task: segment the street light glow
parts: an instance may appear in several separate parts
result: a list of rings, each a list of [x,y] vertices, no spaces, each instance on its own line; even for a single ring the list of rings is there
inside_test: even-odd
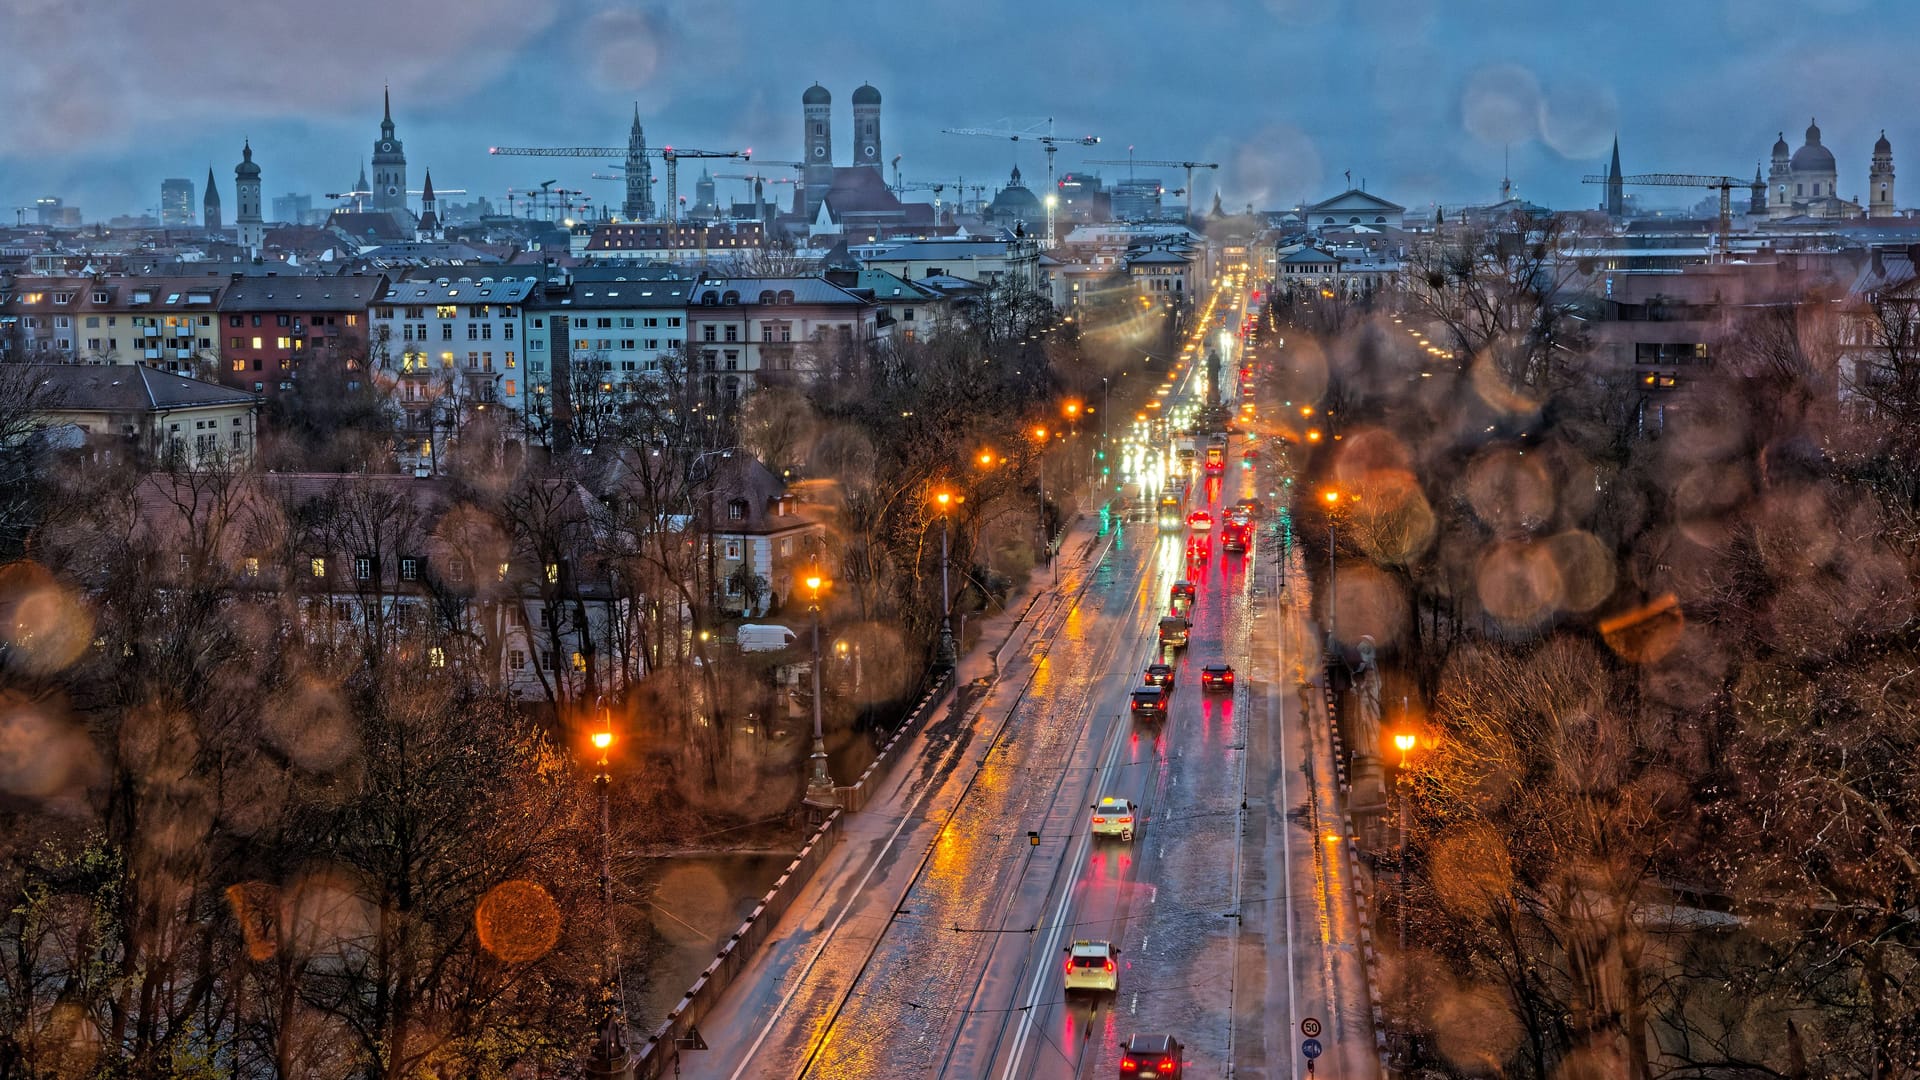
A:
[[[804,580],[810,590],[817,593],[823,584],[823,577],[817,575],[811,575]]]
[[[1416,744],[1416,736],[1410,733],[1399,733],[1394,736],[1394,745],[1404,754],[1413,749]]]
[[[613,736],[611,732],[603,730],[596,732],[592,735],[592,740],[593,744],[597,749],[604,750],[608,749],[613,741]]]

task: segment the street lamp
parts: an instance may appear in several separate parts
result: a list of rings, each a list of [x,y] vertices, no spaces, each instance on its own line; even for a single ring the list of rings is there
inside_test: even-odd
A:
[[[611,880],[610,825],[610,779],[609,750],[614,741],[610,710],[602,703],[599,707],[601,729],[592,734],[591,743],[598,752],[598,770],[595,777],[601,846],[599,875],[604,926],[602,988],[604,1017],[588,1069],[591,1075],[602,1077],[626,1077],[631,1075],[631,1061],[625,1045],[625,1027],[620,1000],[616,992],[618,981],[617,940],[614,923]]]
[[[1415,734],[1403,732],[1395,734],[1393,741],[1400,754],[1400,765],[1395,784],[1400,804],[1400,828],[1398,870],[1401,893],[1399,907],[1399,953],[1402,972],[1402,1001],[1403,1017],[1411,1012],[1411,966],[1407,960],[1408,914],[1410,890],[1407,876],[1409,799],[1407,792],[1407,754],[1415,747],[1417,740]]]
[[[1058,569],[1054,562],[1051,540],[1047,527],[1045,478],[1044,471],[1044,459],[1049,431],[1043,426],[1037,426],[1032,429],[1033,436],[1039,441],[1040,449],[1036,464],[1039,498],[1039,523],[1044,557],[1047,565],[1053,567],[1055,584],[1058,584]]]
[[[823,722],[823,704],[821,695],[820,592],[825,580],[816,570],[804,580],[811,593],[809,609],[812,615],[812,666],[811,673],[813,737],[810,759],[811,767],[807,788],[807,800],[818,803],[831,803],[837,791],[828,771],[828,759],[824,745]]]
[[[959,501],[948,491],[939,491],[934,498],[940,509],[942,524],[941,573],[942,591],[942,615],[935,664],[951,669],[957,661],[957,647],[952,628],[950,604],[949,561],[950,539],[950,519],[948,515],[950,504]]]

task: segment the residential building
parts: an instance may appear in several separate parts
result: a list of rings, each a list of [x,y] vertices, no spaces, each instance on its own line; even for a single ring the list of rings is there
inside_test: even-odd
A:
[[[35,420],[43,428],[66,428],[73,434],[63,442],[100,462],[123,460],[175,463],[192,469],[212,464],[245,464],[253,459],[260,398],[256,395],[140,365],[31,364],[32,377],[43,385],[49,404]]]
[[[765,235],[761,222],[752,220],[669,222],[662,221],[609,223],[592,226],[580,254],[590,261],[670,261],[680,263],[702,263],[718,259],[734,259],[763,250]]]
[[[501,546],[497,532],[475,537],[462,500],[442,480],[390,475],[274,473],[249,476],[219,494],[185,498],[184,479],[161,473],[145,478],[135,495],[143,540],[178,555],[154,568],[163,581],[196,576],[203,585],[223,585],[235,594],[286,603],[258,605],[265,618],[282,617],[314,643],[370,642],[398,662],[425,667],[461,667],[527,701],[576,702],[626,686],[646,671],[634,621],[641,606],[615,590],[591,543],[592,497],[576,483],[550,480],[533,495],[549,510],[554,533],[536,543],[527,538]],[[255,521],[265,528],[221,528],[222,521]],[[358,519],[351,531],[335,527],[343,514]]]
[[[927,341],[935,334],[941,321],[949,315],[947,298],[933,288],[905,280],[884,270],[865,269],[853,272],[829,271],[829,281],[843,274],[851,274],[850,287],[868,297],[880,308],[876,326],[881,336],[900,341]]]
[[[713,472],[699,485],[703,497],[696,500],[711,579],[718,584],[710,601],[721,612],[747,618],[759,618],[796,595],[808,566],[820,557],[827,537],[819,509],[802,503],[770,469],[748,455],[717,458]]]
[[[367,320],[369,310],[386,289],[389,281],[384,274],[308,277],[234,275],[219,305],[220,382],[271,397],[292,390],[302,364],[312,361],[344,364],[350,370],[363,368],[367,353]]]
[[[211,376],[218,360],[218,310],[228,281],[220,277],[21,276],[0,287],[0,355],[41,361],[92,364],[142,364],[181,374]]]
[[[1039,260],[1040,252],[1037,239],[1007,237],[1003,239],[937,238],[861,246],[859,260],[867,269],[880,270],[909,281],[942,276],[960,277],[988,286],[1003,284],[1027,290],[1040,290]]]
[[[525,305],[539,284],[535,278],[418,278],[391,281],[370,308],[368,326],[368,366],[381,380],[392,383],[407,420],[402,463],[436,472],[438,433],[461,431],[474,410],[504,409],[514,416],[524,410],[528,385],[524,362],[527,355],[523,321]]]
[[[820,377],[846,362],[877,337],[880,307],[867,297],[819,276],[784,278],[704,278],[690,293],[688,312],[689,339],[698,356],[697,377],[708,398],[732,404],[769,378]]]

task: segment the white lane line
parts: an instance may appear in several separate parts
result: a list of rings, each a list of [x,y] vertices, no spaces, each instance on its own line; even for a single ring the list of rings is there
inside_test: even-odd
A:
[[[833,941],[838,929],[856,905],[855,901],[864,894],[867,885],[906,826],[914,818],[914,812],[931,791],[943,785],[927,784],[914,797],[882,848],[874,856],[867,870],[843,907],[823,936],[820,943],[757,1036],[729,1080],[738,1080],[745,1075],[761,1047],[777,1025],[789,1006],[807,984],[807,980],[814,966]],[[946,758],[950,758],[963,741],[956,739],[948,746]],[[938,767],[932,775],[939,775]]]
[[[1293,841],[1289,834],[1291,826],[1287,819],[1291,806],[1288,783],[1287,731],[1285,725],[1286,689],[1282,678],[1273,699],[1277,707],[1273,730],[1277,735],[1280,793],[1279,803],[1285,889],[1288,899],[1284,906],[1284,923],[1286,935],[1288,977],[1287,986],[1288,1032],[1281,1049],[1288,1061],[1288,1075],[1294,1080],[1298,1080],[1298,1062],[1291,1052],[1291,1036],[1297,1028],[1298,1016],[1295,997],[1298,978],[1295,942],[1295,908],[1292,896],[1294,874],[1292,861]],[[1277,649],[1280,671],[1285,672],[1285,637],[1283,631]]]
[[[1039,955],[1043,959],[1034,965],[1033,975],[1007,1067],[1002,1075],[1008,1080],[1015,1076],[1032,1031],[1043,979],[1056,970],[1050,960],[1066,926],[1066,911],[1073,898],[1079,875],[1078,867],[1082,865],[1090,842],[1090,832],[1081,831],[1070,866],[1075,867],[1055,907],[1051,924],[1045,933]],[[1109,783],[1122,745],[1120,726],[1129,722],[1127,714],[1122,713],[1115,718],[1111,730],[1109,746],[1101,771],[1101,788],[1105,789]]]

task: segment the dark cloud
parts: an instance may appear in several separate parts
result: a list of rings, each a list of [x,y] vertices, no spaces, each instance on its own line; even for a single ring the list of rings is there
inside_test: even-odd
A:
[[[12,93],[8,135],[0,145],[0,197],[10,207],[51,192],[99,216],[151,206],[161,177],[203,175],[208,160],[228,182],[241,136],[251,137],[271,195],[332,190],[354,174],[375,133],[380,85],[390,81],[410,162],[434,167],[436,181],[485,194],[551,176],[585,188],[593,161],[528,163],[486,156],[489,144],[619,144],[637,99],[652,142],[718,148],[752,146],[762,158],[798,157],[798,93],[817,79],[834,91],[836,148],[848,153],[850,91],[869,79],[886,94],[885,145],[909,179],[1002,178],[1015,162],[1032,178],[1045,175],[1038,148],[942,135],[941,128],[990,124],[1000,117],[1054,117],[1062,130],[1101,135],[1098,150],[1062,150],[1061,170],[1136,146],[1142,156],[1218,160],[1225,201],[1273,206],[1326,195],[1346,169],[1406,205],[1491,198],[1510,148],[1512,176],[1529,197],[1565,206],[1593,201],[1578,177],[1599,168],[1616,129],[1630,171],[1746,172],[1783,128],[1793,140],[1815,114],[1841,163],[1843,194],[1862,190],[1872,140],[1885,126],[1901,161],[1920,143],[1920,129],[1896,103],[1913,100],[1920,78],[1903,53],[1920,25],[1920,9],[1866,0],[1746,0],[1701,4],[1627,0],[1603,6],[1484,0],[1468,5],[1412,0],[1045,6],[998,0],[913,11],[883,1],[631,0],[342,0],[326,5],[196,0],[130,6],[110,0],[5,0],[0,17]],[[1211,174],[1195,202],[1212,200]]]

